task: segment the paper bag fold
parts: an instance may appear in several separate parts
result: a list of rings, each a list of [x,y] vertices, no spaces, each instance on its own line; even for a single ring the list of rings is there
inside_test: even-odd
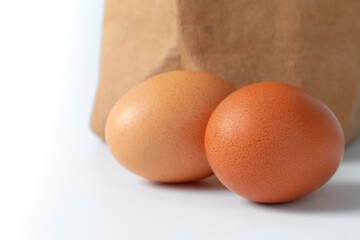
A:
[[[237,87],[260,81],[280,81],[300,87],[319,98],[330,107],[340,121],[347,142],[353,140],[360,132],[360,0],[330,0],[326,1],[308,0],[295,0],[279,1],[259,0],[255,1],[243,0],[226,1],[214,0],[174,0],[164,1],[160,0],[146,1],[107,0],[104,20],[100,78],[91,123],[92,130],[104,140],[104,128],[107,115],[119,97],[135,85],[149,77],[167,71],[182,69],[202,70],[215,74],[229,81]]]

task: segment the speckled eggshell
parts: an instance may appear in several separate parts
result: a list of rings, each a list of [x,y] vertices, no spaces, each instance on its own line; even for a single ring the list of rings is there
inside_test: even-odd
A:
[[[204,146],[204,136],[207,122],[213,110],[226,96],[236,89],[224,80],[208,73],[196,71],[174,71],[155,76],[141,83],[124,95],[114,106],[108,117],[105,133],[107,143],[113,155],[123,166],[132,172],[147,179],[160,182],[186,182],[198,180],[211,175],[212,171],[207,161]]]
[[[341,127],[337,119],[330,109],[318,99],[297,87],[277,82],[263,82],[246,86],[232,93],[221,102],[215,110],[209,120],[205,137],[205,147],[209,163],[215,174],[224,185],[234,192],[252,201],[267,203],[276,203],[294,200],[312,192],[328,181],[336,171],[342,159],[344,150],[344,140]]]

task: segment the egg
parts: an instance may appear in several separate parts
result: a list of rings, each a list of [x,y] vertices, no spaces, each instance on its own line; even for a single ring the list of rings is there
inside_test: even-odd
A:
[[[233,86],[221,78],[204,72],[183,70],[165,73],[152,77],[136,86],[128,92],[115,104],[108,117],[105,131],[106,141],[112,153],[119,163],[132,172],[146,179],[159,182],[186,182],[198,180],[212,175],[212,171],[207,161],[204,146],[204,138],[207,122],[213,110],[226,96],[235,90]]]
[[[224,185],[234,192],[252,201],[266,203],[277,203],[291,201],[307,195],[317,189],[329,180],[337,170],[342,159],[344,151],[344,138],[339,122],[331,110],[317,98],[299,88],[287,84],[275,82],[263,82],[249,85],[234,92],[224,99],[216,108],[210,118],[206,129],[205,140],[205,147],[208,160],[213,172]]]

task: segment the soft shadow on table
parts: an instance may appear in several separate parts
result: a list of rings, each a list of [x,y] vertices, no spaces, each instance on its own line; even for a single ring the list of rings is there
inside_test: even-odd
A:
[[[165,188],[179,190],[195,191],[208,190],[227,190],[224,185],[222,185],[218,179],[214,176],[211,176],[207,178],[202,180],[188,183],[160,183],[147,181],[144,183],[150,186],[161,188]]]
[[[360,209],[360,185],[353,184],[339,183],[330,183],[317,191],[305,197],[295,201],[287,203],[275,204],[269,204],[253,203],[256,205],[261,207],[284,211],[295,212],[324,212],[351,211]]]
[[[344,163],[345,163],[349,161],[360,161],[360,136],[358,139],[348,144],[345,149],[344,158],[343,157]]]

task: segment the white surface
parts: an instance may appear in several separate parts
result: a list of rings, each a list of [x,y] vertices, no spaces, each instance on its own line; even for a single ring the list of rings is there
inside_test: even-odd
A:
[[[0,6],[0,107],[1,111],[0,138],[0,185],[1,189],[0,216],[0,239],[47,239],[215,239],[360,239],[360,139],[349,146],[340,169],[327,185],[304,199],[287,204],[273,205],[254,204],[228,191],[214,179],[188,185],[163,185],[147,182],[127,172],[115,161],[106,147],[89,129],[89,119],[97,83],[100,39],[103,1],[86,0],[46,1],[34,0],[30,1],[1,1]]]

